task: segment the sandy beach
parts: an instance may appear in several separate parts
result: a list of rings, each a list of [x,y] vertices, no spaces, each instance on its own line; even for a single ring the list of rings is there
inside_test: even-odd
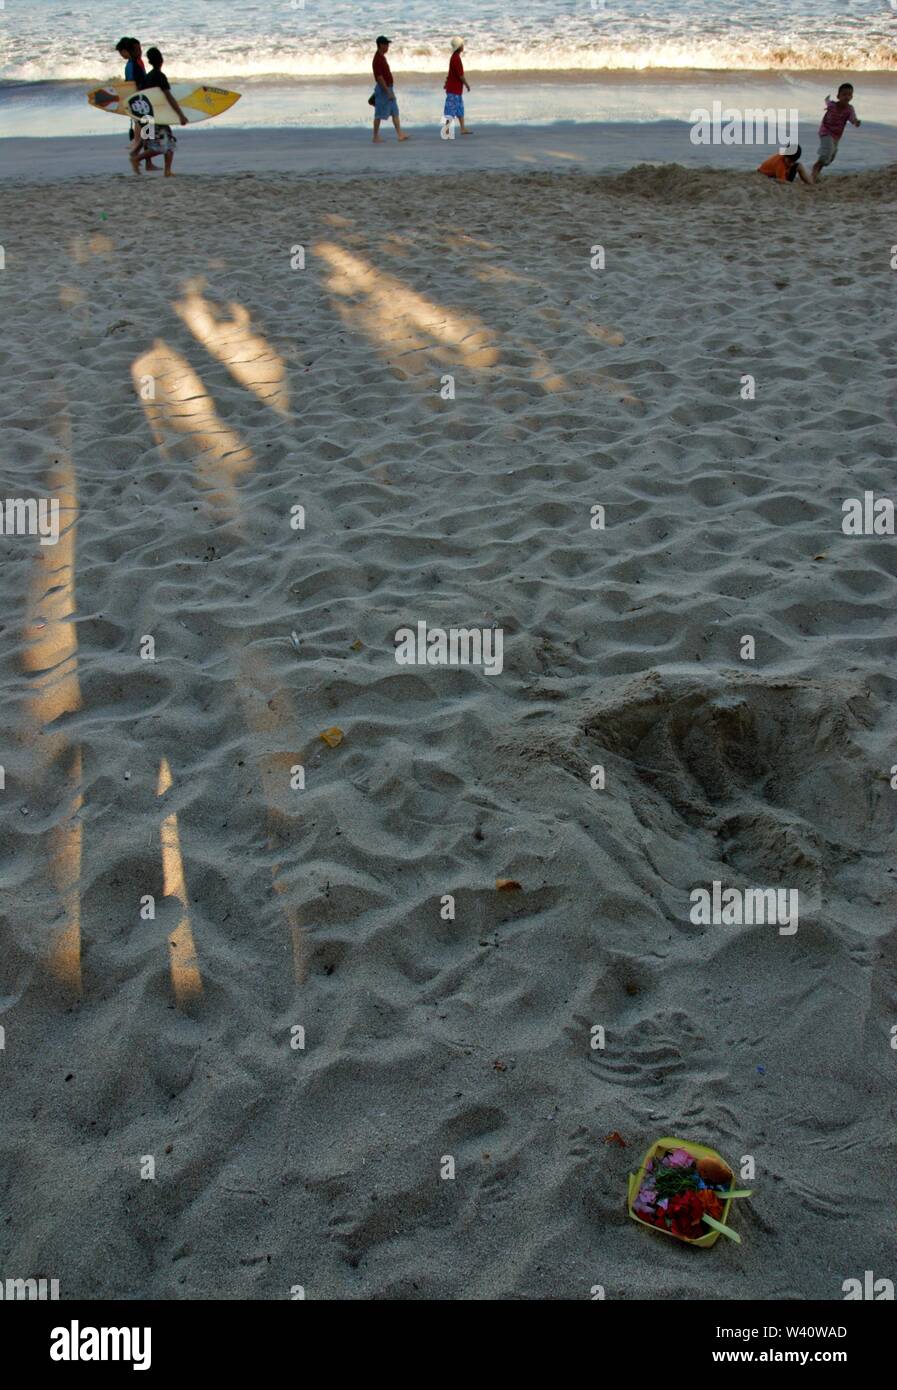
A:
[[[888,1192],[893,1166],[895,603],[895,536],[844,534],[843,499],[895,495],[895,168],[832,175],[813,193],[730,171],[638,167],[614,178],[548,168],[398,173],[395,148],[377,177],[191,173],[166,181],[102,173],[7,183],[2,495],[60,500],[59,544],[3,536],[1,1023],[5,1031],[0,1269],[60,1279],[63,1298],[288,1299],[299,1284],[310,1298],[584,1299],[597,1284],[613,1299],[842,1299],[842,1280],[894,1268]],[[737,1212],[742,1242],[700,1252],[648,1233],[626,1217],[626,1178],[653,1139],[682,1133],[756,1165],[755,1196]],[[800,889],[800,927],[693,925],[689,893],[716,880]],[[419,622],[503,631],[503,671],[397,665],[394,634]]]

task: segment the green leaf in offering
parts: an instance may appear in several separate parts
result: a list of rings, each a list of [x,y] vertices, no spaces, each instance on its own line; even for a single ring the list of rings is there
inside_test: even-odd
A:
[[[718,1232],[734,1242],[740,1244],[742,1239],[739,1234],[722,1223],[705,1213],[702,1218],[705,1223]]]

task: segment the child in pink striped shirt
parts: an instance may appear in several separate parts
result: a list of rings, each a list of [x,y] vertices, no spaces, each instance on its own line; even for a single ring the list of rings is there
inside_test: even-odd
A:
[[[848,122],[859,128],[861,124],[851,103],[854,89],[851,83],[844,83],[839,86],[836,101],[826,96],[826,109],[819,128],[819,146],[816,160],[811,173],[812,182],[816,183],[823,167],[831,164],[836,156],[839,142]]]

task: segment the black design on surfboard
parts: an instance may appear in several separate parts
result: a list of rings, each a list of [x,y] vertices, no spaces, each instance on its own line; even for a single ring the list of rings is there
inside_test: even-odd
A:
[[[132,113],[138,118],[151,117],[153,114],[153,108],[152,104],[144,92],[133,95],[128,101],[128,105]]]

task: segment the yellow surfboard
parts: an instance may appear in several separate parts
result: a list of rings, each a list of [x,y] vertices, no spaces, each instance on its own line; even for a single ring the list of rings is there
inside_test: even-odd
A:
[[[160,125],[179,125],[178,116],[168,102],[164,90],[157,87],[149,87],[139,91],[135,83],[122,81],[88,92],[87,101],[98,109],[133,120],[151,120]],[[190,123],[208,120],[231,108],[241,98],[239,93],[214,87],[189,83],[171,83],[171,90]]]

